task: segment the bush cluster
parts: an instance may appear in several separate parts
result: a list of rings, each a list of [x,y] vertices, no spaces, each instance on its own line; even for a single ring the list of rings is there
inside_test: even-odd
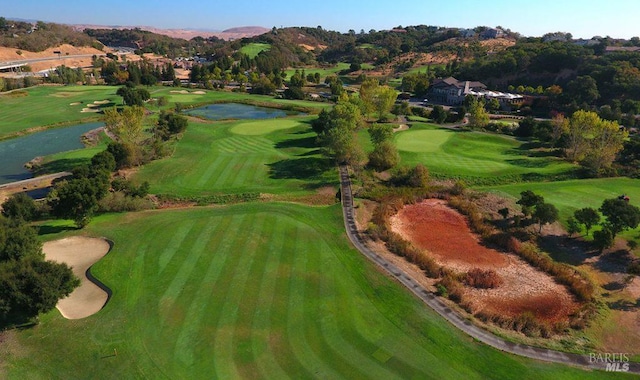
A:
[[[468,271],[465,276],[463,281],[466,285],[477,288],[484,289],[496,288],[503,284],[502,278],[493,270],[484,270],[477,268],[475,268]]]

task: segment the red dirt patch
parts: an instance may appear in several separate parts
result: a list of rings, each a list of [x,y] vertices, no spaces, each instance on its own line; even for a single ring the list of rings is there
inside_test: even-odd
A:
[[[494,269],[507,266],[508,262],[505,255],[480,245],[478,239],[471,231],[466,221],[465,217],[446,206],[442,200],[429,199],[417,204],[406,206],[392,219],[393,229],[397,229],[419,248],[430,251],[441,265],[453,265],[457,267],[470,269],[475,267],[483,269]]]
[[[478,238],[471,231],[464,216],[446,206],[445,201],[430,199],[417,204],[407,205],[397,214],[391,218],[391,227],[393,231],[400,234],[419,248],[429,251],[439,264],[460,273],[474,268],[493,269],[504,282],[501,286],[493,289],[477,289],[465,287],[464,298],[469,302],[474,313],[482,311],[494,314],[513,317],[528,312],[532,314],[539,320],[551,323],[568,320],[568,316],[580,306],[565,287],[554,282],[552,277],[532,267],[516,256],[496,251],[480,245]]]

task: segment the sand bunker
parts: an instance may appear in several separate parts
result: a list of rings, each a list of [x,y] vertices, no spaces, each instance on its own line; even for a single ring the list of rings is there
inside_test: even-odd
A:
[[[206,94],[206,92],[201,90],[190,92],[186,90],[173,90],[169,92],[173,94],[192,94],[201,95]]]
[[[484,289],[466,288],[465,295],[472,305],[474,312],[485,311],[502,315],[516,316],[525,312],[531,312],[539,319],[554,322],[564,320],[579,306],[565,287],[556,283],[551,276],[534,268],[516,256],[504,253],[482,246],[467,224],[465,217],[449,207],[441,200],[429,199],[417,204],[407,205],[396,215],[391,218],[392,230],[422,249],[427,250],[438,264],[458,272],[465,272],[473,268],[494,269],[504,282],[500,287],[493,289]]]
[[[102,100],[98,101],[94,101],[93,103],[97,105],[101,105],[110,103],[110,101],[108,100]]]
[[[59,301],[56,307],[66,319],[78,319],[87,317],[96,313],[105,305],[108,299],[108,293],[87,277],[90,267],[108,253],[110,249],[109,243],[103,239],[77,236],[44,243],[43,250],[47,260],[65,263],[71,267],[74,273],[81,281],[81,285],[77,288],[66,298]]]
[[[72,106],[79,105],[82,103],[80,102],[73,102],[68,105]]]
[[[84,113],[97,113],[101,111],[99,108],[84,108],[79,112]]]

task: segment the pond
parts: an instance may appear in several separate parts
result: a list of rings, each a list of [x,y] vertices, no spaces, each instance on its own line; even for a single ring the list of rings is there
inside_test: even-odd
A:
[[[85,133],[89,131],[103,126],[103,123],[89,123],[68,127],[51,129],[24,136],[2,141],[0,141],[0,184],[4,184],[34,177],[23,165],[38,156],[44,156],[56,153],[79,149],[84,147],[81,141],[81,136]]]
[[[233,103],[221,103],[219,104],[213,104],[185,111],[186,114],[213,120],[246,119],[265,119],[287,117],[285,116],[297,114],[297,112],[243,104]]]

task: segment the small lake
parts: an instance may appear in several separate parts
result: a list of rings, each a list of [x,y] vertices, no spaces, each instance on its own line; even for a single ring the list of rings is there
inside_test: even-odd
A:
[[[2,184],[32,178],[32,174],[23,165],[35,157],[84,148],[80,138],[84,133],[97,128],[102,127],[105,123],[88,123],[75,126],[51,129],[20,137],[2,141],[0,141],[0,184]]]
[[[285,117],[289,115],[298,114],[297,112],[288,111],[277,109],[234,103],[222,103],[218,104],[213,104],[185,111],[186,114],[213,120],[244,119],[265,119]]]

